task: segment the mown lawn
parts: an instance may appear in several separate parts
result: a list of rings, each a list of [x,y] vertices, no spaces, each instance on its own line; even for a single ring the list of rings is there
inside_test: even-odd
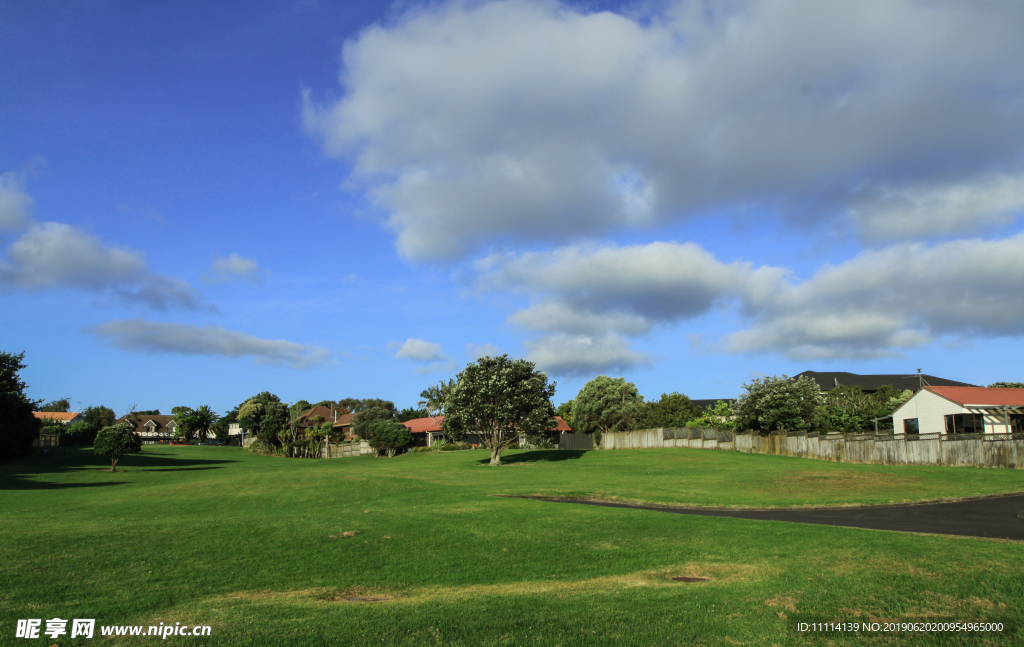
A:
[[[91,451],[75,449],[0,467],[0,644],[154,644],[159,637],[15,640],[17,618],[95,618],[98,625],[204,624],[213,626],[211,637],[169,637],[167,641],[197,645],[729,645],[864,644],[1018,644],[1023,633],[984,637],[860,636],[797,637],[787,625],[796,618],[999,619],[1011,626],[1024,618],[1024,543],[1007,541],[909,534],[571,505],[491,496],[497,494],[542,494],[709,506],[858,505],[1024,491],[1024,471],[853,465],[687,449],[592,452],[510,452],[506,467],[487,468],[484,452],[408,455],[388,460],[368,457],[319,461],[258,457],[230,447],[149,447],[111,474]],[[679,575],[712,578],[703,584],[674,582]],[[385,597],[381,602],[348,601],[353,597]]]

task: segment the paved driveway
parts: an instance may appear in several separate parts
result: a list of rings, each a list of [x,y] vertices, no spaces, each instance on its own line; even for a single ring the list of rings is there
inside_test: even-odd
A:
[[[613,507],[643,509],[670,513],[792,522],[897,531],[1012,539],[1024,541],[1024,495],[981,498],[952,502],[883,506],[867,506],[848,508],[793,509],[771,510],[735,510],[665,507],[598,502],[564,500],[560,502]]]

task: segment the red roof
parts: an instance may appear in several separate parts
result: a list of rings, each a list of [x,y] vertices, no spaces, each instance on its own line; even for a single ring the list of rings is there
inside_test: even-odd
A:
[[[1024,406],[1024,389],[975,387],[958,387],[927,386],[923,388],[962,406],[971,405],[1010,406]]]
[[[77,412],[33,412],[34,416],[39,419],[49,419],[55,421],[68,422],[81,415]]]
[[[411,433],[441,432],[444,415],[437,415],[439,416],[414,419],[401,423],[409,428]],[[568,432],[572,431],[566,422],[559,416],[555,416],[554,419],[557,424],[557,431],[562,432]]]

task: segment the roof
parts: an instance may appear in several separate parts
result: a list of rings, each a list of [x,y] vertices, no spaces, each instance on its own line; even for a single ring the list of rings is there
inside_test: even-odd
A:
[[[39,419],[47,419],[55,421],[68,422],[81,415],[80,413],[76,412],[33,412],[34,416]]]
[[[714,407],[718,401],[723,401],[731,406],[737,400],[734,398],[719,398],[715,399],[691,399],[691,403],[700,409],[706,409],[710,407]]]
[[[334,422],[334,412],[331,408],[324,405],[318,405],[305,412],[296,419],[297,424],[301,426],[307,426],[311,424],[310,419],[316,416],[322,416],[325,421]]]
[[[125,421],[134,422],[136,431],[142,431],[148,421],[153,421],[156,425],[156,429],[166,428],[168,424],[174,420],[175,415],[137,415],[129,419],[129,416],[123,416],[116,421],[117,424]]]
[[[1013,406],[1017,407],[1024,406],[1024,389],[976,387],[942,387],[927,386],[923,388],[962,406],[974,405],[995,406]]]
[[[444,415],[438,415],[438,416],[414,419],[401,423],[409,428],[411,433],[441,432]],[[555,416],[554,419],[557,424],[556,430],[560,432],[572,431],[568,424],[559,416]]]
[[[338,416],[337,420],[333,423],[332,427],[338,428],[336,427],[352,426],[355,413],[346,413],[346,414]]]
[[[919,377],[923,379],[925,386],[969,387],[980,388],[970,384],[947,379],[925,374],[920,375],[914,374],[895,375],[889,374],[860,375],[847,372],[825,372],[805,371],[793,377],[794,379],[805,376],[811,378],[817,383],[821,391],[828,391],[838,386],[859,386],[865,392],[875,392],[884,385],[890,385],[899,390],[908,390],[917,391],[919,387]]]

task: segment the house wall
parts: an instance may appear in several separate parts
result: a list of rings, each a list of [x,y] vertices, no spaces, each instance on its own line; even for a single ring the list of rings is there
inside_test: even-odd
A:
[[[917,393],[893,414],[894,431],[901,434],[904,429],[904,420],[918,418],[920,434],[945,433],[945,415],[971,413],[959,405],[928,390],[922,390]],[[986,423],[986,432],[991,434],[991,430]]]

